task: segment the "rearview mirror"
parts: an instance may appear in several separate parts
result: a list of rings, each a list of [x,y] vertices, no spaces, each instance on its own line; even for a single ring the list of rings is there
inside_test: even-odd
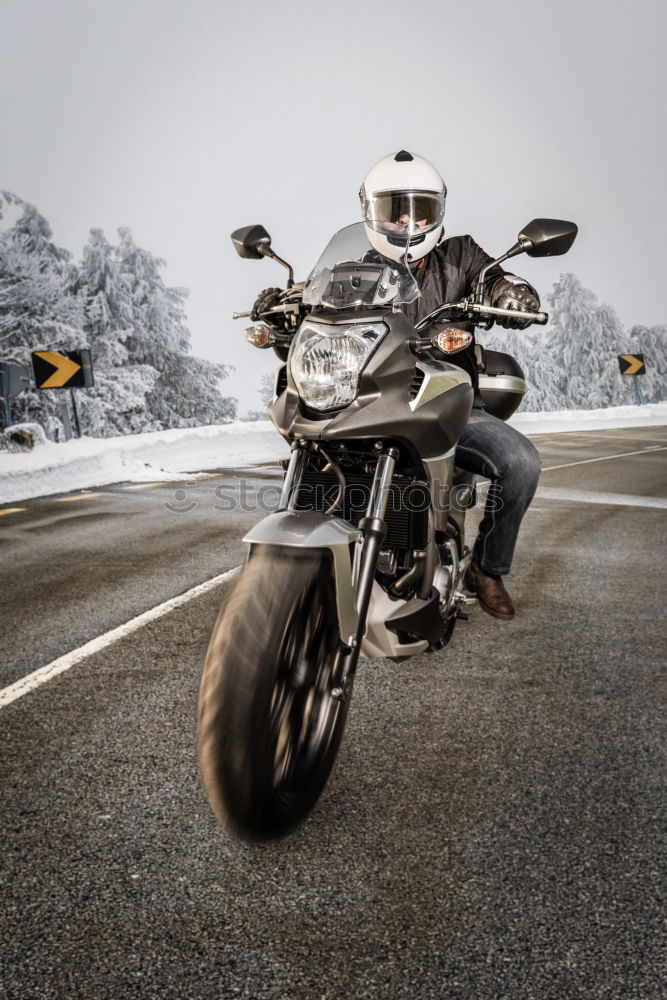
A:
[[[264,227],[260,225],[252,225],[235,230],[230,236],[237,252],[242,258],[259,259],[270,254],[266,253],[270,249],[271,237]]]
[[[518,241],[522,248],[531,257],[544,257],[564,254],[569,250],[573,243],[578,231],[577,225],[567,221],[551,219],[534,219],[518,234]]]

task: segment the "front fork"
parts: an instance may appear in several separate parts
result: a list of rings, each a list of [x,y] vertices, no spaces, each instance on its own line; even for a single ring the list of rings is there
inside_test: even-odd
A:
[[[399,453],[397,448],[389,447],[380,453],[375,471],[369,502],[365,516],[358,525],[365,537],[355,559],[355,600],[358,616],[357,629],[350,647],[341,644],[332,673],[332,695],[343,701],[346,697],[355,671],[365,627],[379,553],[387,532],[387,525],[385,519],[390,490]],[[291,511],[296,510],[296,501],[302,479],[308,460],[308,454],[305,448],[296,446],[292,450],[282,490],[279,509]]]

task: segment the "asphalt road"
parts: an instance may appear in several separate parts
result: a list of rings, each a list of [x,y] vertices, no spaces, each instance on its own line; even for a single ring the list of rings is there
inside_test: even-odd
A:
[[[194,745],[196,695],[203,654],[226,585],[215,587],[0,709],[0,767],[2,776],[0,997],[13,998],[184,998],[265,1000],[451,1000],[596,998],[650,1000],[665,996],[665,958],[661,898],[664,881],[664,559],[667,429],[655,428],[538,437],[545,470],[538,496],[526,517],[510,585],[519,616],[502,624],[474,607],[446,650],[398,664],[368,660],[360,667],[344,743],[330,784],[312,818],[288,840],[259,848],[236,843],[216,825],[199,786]],[[173,484],[142,488],[116,487],[0,508],[1,689],[100,634],[238,564],[243,529],[257,519],[256,498],[275,503],[276,472],[271,469],[209,477],[177,492]],[[227,511],[242,478],[248,481],[243,510]]]

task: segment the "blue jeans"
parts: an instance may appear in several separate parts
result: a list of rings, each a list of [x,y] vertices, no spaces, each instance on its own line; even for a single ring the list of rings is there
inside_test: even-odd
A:
[[[530,441],[518,431],[480,408],[474,408],[458,443],[455,457],[456,465],[467,471],[489,478],[492,482],[473,552],[473,560],[487,573],[502,576],[509,572],[522,518],[532,499],[536,490],[541,468],[539,453]]]

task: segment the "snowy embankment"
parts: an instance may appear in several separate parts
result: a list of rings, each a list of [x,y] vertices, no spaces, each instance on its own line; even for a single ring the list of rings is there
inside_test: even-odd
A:
[[[241,468],[277,460],[288,455],[288,448],[269,421],[166,431],[103,439],[87,438],[56,444],[51,442],[36,446],[32,452],[15,454],[0,452],[0,503],[9,503],[36,497],[95,487],[117,482],[146,482],[184,479],[209,470]],[[518,414],[509,422],[527,435],[667,424],[667,402],[642,406],[626,406],[597,410]]]
[[[667,424],[667,401],[639,406],[630,405],[588,410],[564,410],[538,413],[526,412],[517,414],[510,419],[509,423],[528,436],[546,433],[559,433],[600,429],[626,428],[646,426],[657,426]]]
[[[0,503],[4,503],[120,482],[182,481],[188,474],[223,468],[234,468],[274,461],[290,453],[288,448],[269,421],[171,430],[110,438],[84,438],[56,444],[51,442],[36,446],[32,452],[13,454],[0,452]]]

